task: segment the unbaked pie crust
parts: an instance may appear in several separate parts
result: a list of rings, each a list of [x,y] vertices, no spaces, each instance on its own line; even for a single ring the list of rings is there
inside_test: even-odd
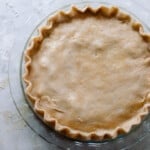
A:
[[[69,12],[59,11],[48,19],[46,25],[40,28],[38,36],[34,37],[25,53],[25,69],[24,80],[26,84],[26,94],[29,98],[28,100],[32,105],[35,111],[42,120],[57,131],[73,139],[88,140],[100,140],[108,138],[114,138],[121,134],[129,132],[134,125],[138,125],[141,121],[143,117],[149,113],[150,103],[150,35],[145,33],[144,32],[141,24],[134,21],[129,15],[122,12],[116,7],[110,7],[102,6],[98,8],[87,7],[82,9],[73,6]]]

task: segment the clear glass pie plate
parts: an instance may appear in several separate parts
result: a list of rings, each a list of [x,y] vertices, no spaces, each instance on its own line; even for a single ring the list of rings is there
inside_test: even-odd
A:
[[[83,141],[72,140],[61,135],[57,133],[49,127],[44,124],[33,111],[26,99],[28,99],[27,98],[24,91],[25,91],[25,85],[22,79],[22,78],[24,71],[24,59],[23,57],[24,51],[27,47],[31,38],[32,37],[37,35],[37,29],[44,24],[48,17],[55,13],[55,11],[54,12],[50,12],[50,14],[40,22],[31,34],[25,46],[22,50],[15,52],[17,53],[12,53],[9,62],[9,79],[11,94],[13,98],[14,103],[19,113],[28,125],[37,135],[41,137],[48,142],[51,143],[55,144],[58,148],[59,149],[79,149],[83,150],[102,149],[127,149],[131,148],[136,144],[138,144],[143,138],[147,138],[145,137],[150,134],[150,116],[147,116],[140,125],[131,130],[131,132],[125,135],[122,135],[112,140],[108,140],[96,142],[92,141],[83,142]],[[88,5],[95,7],[97,7],[101,5],[105,5],[107,6],[112,5],[111,3],[89,2],[83,2],[79,3],[74,4],[81,8],[82,8]],[[123,10],[128,13],[143,24],[145,31],[150,31],[148,27],[141,20],[140,21],[136,15],[130,12],[125,8],[119,7]],[[55,10],[59,10],[70,10],[69,9],[71,5],[69,4]]]

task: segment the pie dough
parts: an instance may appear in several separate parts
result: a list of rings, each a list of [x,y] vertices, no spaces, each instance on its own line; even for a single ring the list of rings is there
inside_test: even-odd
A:
[[[29,98],[28,100],[32,105],[35,111],[45,123],[60,133],[74,139],[87,140],[99,140],[117,137],[119,134],[128,133],[134,125],[138,125],[141,121],[143,117],[149,113],[150,103],[150,35],[145,33],[144,32],[141,24],[134,21],[129,15],[122,12],[116,7],[109,7],[103,6],[96,8],[87,7],[82,9],[73,6],[69,12],[65,12],[61,11],[52,16],[47,20],[47,24],[39,29],[39,35],[33,38],[28,48],[25,52],[25,69],[24,80],[26,84],[26,94]]]

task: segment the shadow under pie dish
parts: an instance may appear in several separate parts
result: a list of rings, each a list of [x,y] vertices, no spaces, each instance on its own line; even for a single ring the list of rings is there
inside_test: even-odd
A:
[[[25,51],[24,55],[25,59],[25,73],[23,78],[26,84],[26,94],[29,98],[28,100],[32,105],[37,115],[48,125],[60,133],[73,139],[86,140],[102,140],[108,138],[114,138],[123,133],[128,133],[134,125],[137,125],[141,123],[143,117],[149,113],[150,103],[150,35],[145,33],[144,32],[141,24],[135,21],[127,14],[121,11],[116,7],[111,7],[101,6],[97,8],[87,7],[82,9],[72,6],[69,12],[60,11],[56,13],[48,19],[46,24],[40,28],[38,36],[33,38],[29,46]]]

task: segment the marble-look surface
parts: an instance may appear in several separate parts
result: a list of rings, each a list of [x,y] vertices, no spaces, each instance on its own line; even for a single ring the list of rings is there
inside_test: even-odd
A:
[[[15,80],[17,76],[15,70],[19,68],[20,61],[18,54],[19,50],[23,50],[25,44],[31,33],[40,21],[51,12],[60,7],[67,4],[71,4],[84,1],[85,0],[47,0],[43,1],[39,0],[0,0],[0,62],[0,150],[47,150],[64,149],[59,147],[52,143],[48,142],[42,138],[35,132],[34,132],[24,120],[17,110],[12,98],[10,91],[10,78]],[[124,1],[118,0],[109,0],[106,2],[116,5],[121,6],[133,13],[141,20],[150,28],[150,1],[148,0],[138,1],[140,0],[128,0]],[[146,124],[147,128],[146,131],[148,133],[137,141],[132,140],[132,145],[120,146],[115,145],[115,147],[107,146],[106,150],[113,149],[121,149],[150,150],[150,129],[149,118]],[[66,149],[81,149],[81,147],[72,147],[71,145]],[[15,69],[9,75],[11,68],[15,66]],[[84,149],[100,149],[92,147],[88,148]],[[12,91],[18,90],[14,86]],[[13,54],[14,61],[11,59]],[[103,149],[103,144],[100,148]],[[100,0],[99,0],[101,2],[105,2]]]

